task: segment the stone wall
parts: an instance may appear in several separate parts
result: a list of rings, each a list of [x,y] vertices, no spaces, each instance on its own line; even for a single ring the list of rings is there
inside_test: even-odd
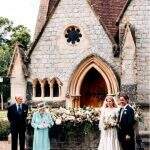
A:
[[[74,131],[73,129],[72,132],[66,133],[64,129],[65,129],[64,126],[60,125],[55,125],[50,129],[49,133],[51,150],[97,150],[100,140],[100,132],[98,128],[98,125],[95,124],[93,128],[94,129],[89,132],[88,132],[85,134],[79,132],[77,131],[82,130],[82,127],[79,128],[75,126],[71,126],[74,127]],[[30,150],[32,149],[33,139],[33,128],[28,128],[26,135],[26,146],[28,150]],[[136,136],[136,142],[135,147],[136,145],[136,150],[140,150],[139,149],[143,150],[143,148],[144,146],[140,138],[140,141],[138,141],[139,136]]]
[[[70,77],[73,72],[81,61],[91,54],[95,54],[102,58],[108,64],[114,69],[117,74],[120,74],[120,58],[114,58],[112,50],[112,44],[108,36],[101,25],[97,17],[94,13],[87,1],[88,0],[61,0],[53,15],[50,19],[41,37],[32,53],[31,57],[31,61],[30,70],[31,74],[30,79],[38,78],[42,79],[45,78],[49,78],[58,77],[63,84],[62,92],[62,96],[66,96],[65,95]],[[67,42],[64,33],[67,27],[72,25],[76,25],[80,30],[82,35],[80,42],[73,45]]]
[[[88,122],[78,123],[74,124],[74,122],[66,122],[65,124],[59,125],[55,125],[51,128],[49,130],[49,134],[51,149],[54,150],[85,150],[83,149],[92,150],[96,150],[98,147],[99,142],[100,138],[100,132],[98,126],[98,122],[92,124]],[[32,149],[33,137],[33,129],[30,124],[27,126],[26,139],[26,143],[27,147],[29,150]]]
[[[123,28],[126,23],[129,22],[132,26],[134,28],[135,34],[136,55],[137,75],[136,81],[137,83],[133,88],[131,87],[126,88],[132,92],[135,91],[137,95],[137,100],[140,104],[141,102],[143,106],[144,123],[146,124],[140,126],[140,129],[149,131],[150,130],[150,126],[149,122],[150,118],[149,114],[150,94],[150,47],[150,1],[148,0],[133,0],[129,6],[128,7],[123,17],[122,21],[120,25],[120,28]]]
[[[133,0],[128,7],[123,17],[122,21],[120,25],[120,28],[124,27],[124,25],[128,22],[132,25],[135,31],[135,38],[136,52],[137,72],[137,98],[140,103],[149,103],[150,97],[150,54],[150,11],[150,1],[148,0]]]
[[[121,48],[122,46],[121,55],[122,60],[121,63],[121,91],[127,93],[132,101],[137,101],[137,79],[136,81],[137,71],[136,54],[136,48],[134,40],[134,37],[132,32],[132,28],[130,24],[128,23],[127,22],[125,29],[124,37],[123,38]]]

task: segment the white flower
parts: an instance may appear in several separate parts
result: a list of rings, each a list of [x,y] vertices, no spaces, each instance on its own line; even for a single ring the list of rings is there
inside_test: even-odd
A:
[[[82,122],[82,119],[80,118],[75,119],[78,121],[76,122]]]
[[[75,120],[75,117],[73,116],[68,116],[67,120]]]
[[[56,123],[57,124],[61,124],[67,121],[71,121],[76,123],[79,122],[87,121],[91,122],[98,121],[99,115],[99,109],[89,107],[85,108],[75,108],[71,109],[71,108],[68,109],[60,107],[61,108],[55,108],[49,109],[50,113],[51,114],[53,119]],[[31,115],[32,117],[32,113],[31,111]],[[30,114],[29,115],[30,117]]]
[[[143,122],[143,118],[142,109],[141,110],[139,106],[138,106],[134,103],[133,102],[132,107],[135,113],[135,117],[134,115],[136,121],[139,122]]]
[[[56,125],[60,125],[62,122],[61,118],[57,118],[55,121]]]
[[[64,119],[68,117],[67,116],[66,114],[62,114],[62,118]]]
[[[128,135],[126,135],[125,139],[128,140],[130,140],[131,137]]]

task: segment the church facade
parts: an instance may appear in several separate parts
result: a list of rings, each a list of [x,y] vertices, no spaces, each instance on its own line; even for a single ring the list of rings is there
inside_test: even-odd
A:
[[[148,120],[148,112],[150,96],[150,42],[150,0],[84,0],[41,0],[35,33],[34,41],[26,54],[23,47],[18,43],[15,48],[14,52],[8,73],[11,79],[11,98],[14,99],[15,95],[21,95],[26,99],[34,101],[46,101],[63,104],[67,107],[79,107],[90,106],[97,107],[101,106],[106,95],[112,95],[117,98],[120,91],[126,92],[129,96],[131,101],[133,101],[142,105],[144,109],[145,119]]]

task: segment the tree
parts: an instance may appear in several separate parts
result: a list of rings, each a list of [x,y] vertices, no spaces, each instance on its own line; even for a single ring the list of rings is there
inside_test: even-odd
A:
[[[26,50],[27,50],[30,43],[30,39],[31,37],[28,29],[22,25],[14,26],[12,20],[11,22],[8,18],[0,17],[0,76],[3,76],[4,80],[2,84],[1,86],[0,84],[0,93],[3,93],[4,102],[8,101],[7,100],[10,96],[10,82],[8,78],[6,78],[7,71],[9,66],[11,57],[14,49],[14,45],[16,42],[20,42]]]
[[[5,76],[6,75],[10,60],[12,54],[12,50],[8,44],[3,43],[0,47],[0,76]]]
[[[18,26],[13,28],[11,36],[11,43],[12,45],[17,42],[17,41],[21,43],[25,49],[27,49],[30,43],[30,39],[31,37],[29,33],[29,30],[25,27],[22,25],[18,25]]]
[[[8,42],[8,37],[10,32],[11,32],[13,24],[14,23],[10,21],[6,18],[0,17],[0,47],[1,45],[2,44]]]
[[[13,47],[16,42],[20,42],[27,51],[30,41],[31,37],[28,29],[22,25],[15,26],[14,28],[13,23],[13,22],[8,19],[9,18],[0,17],[0,76],[5,76],[7,74],[7,70],[10,62],[10,60],[13,50],[14,47]]]

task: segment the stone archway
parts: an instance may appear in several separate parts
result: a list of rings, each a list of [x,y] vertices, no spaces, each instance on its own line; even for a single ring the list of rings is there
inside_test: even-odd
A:
[[[95,68],[91,68],[87,73],[84,78],[81,85],[80,92],[81,96],[80,97],[80,107],[89,106],[98,107],[102,105],[103,101],[105,98],[107,94],[107,88],[106,83],[104,79],[101,75]]]
[[[91,88],[95,86],[91,84],[90,84],[88,80],[86,79],[91,77],[95,74],[90,73],[93,69],[93,73],[95,71],[97,75],[95,76],[97,79],[93,82],[96,82],[96,80],[100,83],[101,82],[104,86],[102,89],[104,95],[108,94],[109,95],[117,95],[119,90],[118,82],[115,75],[113,71],[103,60],[93,54],[82,61],[77,68],[73,73],[70,79],[68,89],[68,93],[70,97],[69,96],[69,101],[72,100],[72,107],[83,107],[83,101],[85,101],[83,97],[84,94],[85,96],[87,91],[84,91],[82,88],[86,85],[84,85],[86,81],[84,80],[87,80],[88,84],[90,87]],[[85,104],[88,105],[92,104],[92,106],[97,107],[99,103],[95,104],[91,102],[89,102]],[[95,96],[97,96],[97,94],[101,94],[100,91],[101,90],[96,90]],[[90,92],[93,93],[93,91]],[[94,95],[95,94],[91,95],[94,96]],[[99,87],[98,85],[97,88]],[[91,101],[93,100],[88,100]],[[92,78],[94,79],[94,77]],[[82,99],[82,103],[81,101]]]

